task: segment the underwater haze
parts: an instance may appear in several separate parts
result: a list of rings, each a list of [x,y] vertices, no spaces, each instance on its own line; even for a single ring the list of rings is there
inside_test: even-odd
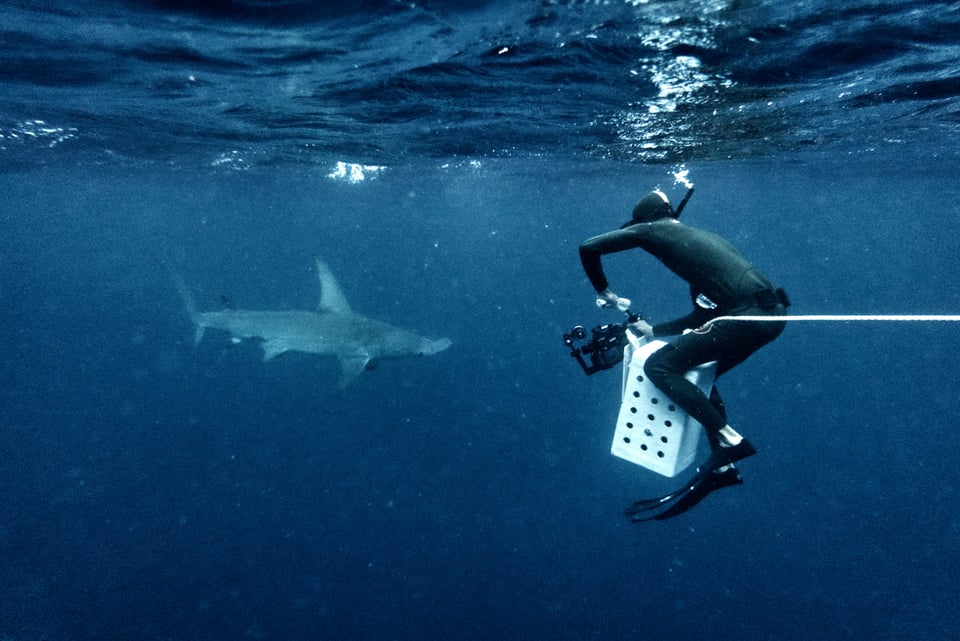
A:
[[[616,312],[598,309],[576,252],[582,240],[622,225],[639,196],[658,186],[678,203],[689,180],[697,187],[682,220],[726,236],[792,297],[792,315],[960,314],[960,5],[954,2],[662,0],[313,3],[305,0],[13,2],[0,5],[0,221],[0,640],[545,640],[936,641],[960,636],[960,530],[958,322],[794,321],[778,339],[718,381],[732,422],[760,451],[740,465],[745,482],[666,522],[631,524],[622,509],[677,483],[609,454],[621,392],[618,369],[585,377],[561,340],[570,327],[621,321]],[[292,352],[264,363],[260,345],[209,329],[200,343],[165,263],[177,271],[202,310],[314,310],[321,296],[314,257],[328,263],[354,311],[453,345],[432,356],[383,361],[340,393],[335,358]],[[656,323],[688,312],[687,286],[639,250],[604,258],[611,286]]]

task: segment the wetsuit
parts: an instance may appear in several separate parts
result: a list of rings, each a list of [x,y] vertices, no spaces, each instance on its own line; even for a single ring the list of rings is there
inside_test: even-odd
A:
[[[697,327],[716,317],[739,315],[784,315],[789,302],[783,290],[777,288],[730,243],[715,233],[687,226],[672,218],[662,218],[649,222],[639,223],[586,240],[580,247],[581,262],[591,283],[599,293],[609,287],[600,262],[602,255],[640,247],[662,262],[667,268],[689,283],[695,310],[686,316],[653,327],[654,336],[672,336]],[[710,400],[683,375],[701,363],[716,361],[718,377],[742,362],[761,347],[773,340],[783,331],[786,322],[749,322],[717,321],[702,333],[688,332],[649,356],[644,370],[652,382],[705,428],[712,448],[716,448],[719,432],[727,422],[722,402],[714,389]]]

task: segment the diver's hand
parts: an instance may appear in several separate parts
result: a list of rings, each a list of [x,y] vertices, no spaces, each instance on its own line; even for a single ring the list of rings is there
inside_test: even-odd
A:
[[[648,340],[653,338],[654,333],[652,325],[641,318],[634,322],[628,324],[628,328],[636,334],[641,335]]]
[[[608,288],[599,293],[598,291],[596,302],[598,307],[610,309],[614,308],[624,312],[628,310],[631,304],[629,299],[619,297]]]

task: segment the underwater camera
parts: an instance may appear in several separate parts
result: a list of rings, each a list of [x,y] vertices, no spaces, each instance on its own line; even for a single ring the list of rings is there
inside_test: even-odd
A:
[[[627,323],[599,325],[591,330],[592,336],[587,342],[587,331],[583,326],[576,326],[563,336],[564,344],[570,349],[570,353],[577,361],[588,376],[600,371],[612,368],[623,361],[623,350],[628,341],[626,335]],[[633,317],[627,322],[634,322],[637,317]],[[583,345],[576,345],[581,341],[586,341]],[[589,358],[589,365],[586,360],[585,356]]]

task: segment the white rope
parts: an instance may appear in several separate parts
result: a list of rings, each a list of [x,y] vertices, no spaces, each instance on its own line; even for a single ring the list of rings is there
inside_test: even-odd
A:
[[[960,322],[960,315],[910,314],[844,314],[836,315],[823,314],[817,315],[771,316],[724,316],[715,318],[708,322],[715,322],[723,320],[735,320],[761,322],[766,321],[892,321],[922,322],[941,321]]]
[[[751,322],[783,322],[810,321],[821,322],[828,321],[851,322],[879,321],[886,322],[960,322],[960,315],[914,314],[820,314],[816,315],[770,316],[722,316],[711,319],[695,330],[697,332],[705,332],[716,322],[729,320]]]

